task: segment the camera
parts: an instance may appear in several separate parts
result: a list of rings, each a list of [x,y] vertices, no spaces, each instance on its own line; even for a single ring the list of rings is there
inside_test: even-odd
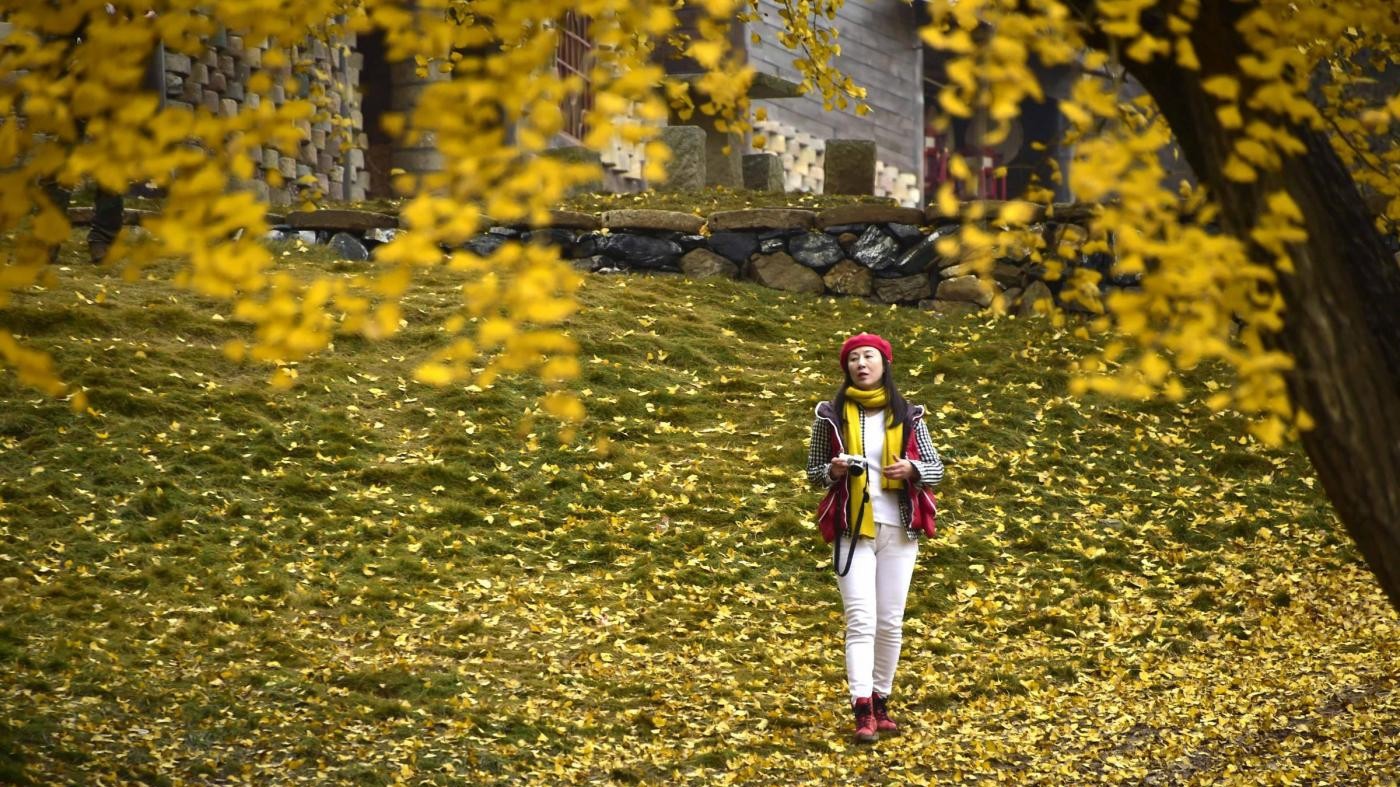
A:
[[[869,460],[863,456],[841,453],[836,458],[841,459],[847,462],[849,466],[847,471],[854,476],[860,476],[870,465]]]

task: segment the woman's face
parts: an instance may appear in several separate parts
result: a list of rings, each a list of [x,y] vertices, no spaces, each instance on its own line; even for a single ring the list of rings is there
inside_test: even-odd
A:
[[[883,358],[878,350],[872,347],[859,347],[849,353],[846,362],[848,374],[856,387],[865,390],[872,390],[881,386],[884,367]]]

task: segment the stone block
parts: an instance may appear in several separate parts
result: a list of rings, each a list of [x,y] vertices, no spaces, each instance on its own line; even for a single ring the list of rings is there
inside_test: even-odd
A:
[[[213,114],[218,114],[220,107],[220,98],[218,94],[212,91],[207,91],[202,94],[201,103],[204,109]]]
[[[990,305],[997,292],[995,285],[989,284],[983,281],[977,276],[968,275],[944,280],[939,284],[936,293],[936,299],[941,300],[961,301],[975,303],[984,308]]]
[[[225,98],[220,101],[220,113],[221,117],[228,118],[234,117],[238,114],[240,105],[238,101],[230,98]]]
[[[806,230],[812,228],[815,220],[815,212],[808,210],[780,208],[761,208],[753,209],[722,211],[709,215],[709,225],[712,232],[744,230]]]
[[[926,275],[913,275],[894,278],[876,278],[873,283],[874,293],[877,299],[884,303],[909,303],[929,298],[933,294],[929,279]]]
[[[164,56],[164,67],[167,72],[185,76],[191,75],[193,65],[191,57],[185,54],[167,51]]]
[[[223,73],[227,77],[232,77],[236,75],[236,61],[231,55],[223,54],[217,57],[216,63],[218,71]]]
[[[777,155],[772,153],[745,154],[742,161],[744,185],[747,190],[769,193],[784,191],[784,174],[782,163]]]
[[[847,139],[832,139],[827,141],[824,160],[824,194],[873,195],[875,182],[876,145],[873,140]]]
[[[391,229],[400,227],[397,217],[387,214],[362,210],[330,209],[297,212],[288,216],[288,224],[297,229],[320,230],[349,232],[362,234],[373,229]]]
[[[705,223],[703,218],[688,213],[665,210],[636,209],[606,211],[602,217],[603,226],[613,230],[642,230],[680,232],[686,234],[697,234]]]
[[[924,223],[924,212],[917,209],[875,204],[858,204],[835,207],[823,211],[816,217],[816,226],[821,229],[856,224],[895,223],[917,225]]]
[[[842,260],[824,275],[823,280],[826,287],[832,292],[844,295],[863,297],[869,296],[873,290],[873,276],[868,269],[849,260]]]
[[[228,83],[224,93],[225,97],[240,101],[245,101],[245,90],[243,82],[236,80]]]
[[[826,288],[821,276],[812,270],[798,263],[785,253],[756,256],[746,269],[746,276],[750,279],[771,288],[791,292],[799,292],[813,294],[822,294]]]
[[[681,271],[690,278],[736,278],[739,267],[725,257],[705,249],[694,249],[683,256],[681,260]]]
[[[672,157],[667,166],[667,181],[656,186],[658,191],[676,192],[681,191],[698,191],[704,188],[707,174],[706,161],[706,131],[698,126],[679,125],[666,127],[661,130],[660,139],[671,149]]]

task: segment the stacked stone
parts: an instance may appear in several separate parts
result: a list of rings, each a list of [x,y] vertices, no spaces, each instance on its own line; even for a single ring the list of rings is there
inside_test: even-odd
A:
[[[755,132],[765,137],[764,151],[778,154],[783,165],[786,192],[825,193],[825,141],[786,124],[769,120],[754,123]],[[917,174],[903,172],[898,168],[877,159],[876,168],[875,195],[894,199],[901,206],[914,206],[923,202]]]
[[[486,257],[509,241],[552,244],[580,270],[605,273],[628,272],[677,273],[696,278],[741,278],[784,291],[863,298],[879,303],[912,306],[947,314],[989,310],[1029,314],[1059,300],[1061,280],[1047,280],[1045,265],[1033,262],[1029,246],[989,260],[990,250],[964,250],[947,257],[938,250],[938,240],[958,233],[959,218],[913,208],[865,204],[838,207],[821,212],[785,208],[724,211],[704,217],[677,211],[638,209],[608,211],[600,215],[554,210],[546,224],[538,227],[495,225],[463,244],[464,249]],[[293,213],[273,237],[330,244],[350,260],[365,260],[377,245],[391,240],[399,233],[395,217],[359,211]],[[1081,224],[1088,210],[1060,205],[1053,217],[1032,226],[1050,253],[1062,255],[1066,277],[1078,266],[1100,272],[1102,290],[1138,287],[1136,277],[1115,275],[1110,256],[1080,252],[1089,234]],[[978,215],[995,216],[1001,204],[982,203]],[[1060,302],[1071,311],[1080,307]]]
[[[248,90],[250,75],[262,70],[267,41],[251,42],[235,31],[222,31],[209,39],[207,48],[198,57],[166,51],[164,62],[167,105],[192,109],[199,107],[222,117],[232,117],[247,107],[253,109],[266,100],[280,107],[286,100],[311,97],[312,73],[334,74],[333,79],[319,83],[324,92],[324,107],[317,120],[302,122],[304,140],[292,156],[269,147],[257,152],[261,171],[278,171],[286,185],[271,189],[262,174],[247,186],[273,205],[289,204],[298,196],[297,179],[313,178],[320,193],[331,199],[360,200],[366,198],[363,151],[367,144],[354,87],[358,83],[359,55],[351,55],[345,41],[328,43],[314,39],[290,52],[292,62],[298,64],[300,88],[288,96],[286,82],[295,71],[289,66],[269,71],[273,85],[265,96]],[[348,134],[350,145],[341,146]]]
[[[905,206],[917,205],[923,199],[917,175],[913,173],[903,172],[899,168],[877,160],[876,165],[875,195],[894,199],[899,204]]]

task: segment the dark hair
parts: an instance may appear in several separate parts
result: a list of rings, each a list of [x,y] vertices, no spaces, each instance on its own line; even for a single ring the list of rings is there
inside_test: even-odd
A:
[[[887,394],[888,405],[896,423],[907,425],[909,421],[909,405],[899,392],[893,380],[892,367],[892,362],[885,359],[881,382]],[[846,398],[846,389],[855,385],[847,369],[843,384],[839,387],[831,401],[834,411],[837,427],[844,430],[844,406]]]

